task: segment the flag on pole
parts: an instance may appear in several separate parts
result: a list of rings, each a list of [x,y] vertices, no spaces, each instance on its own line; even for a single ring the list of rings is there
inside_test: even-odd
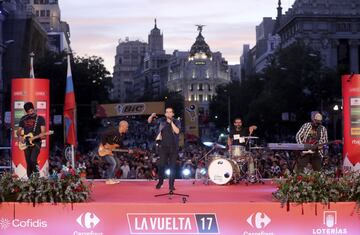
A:
[[[70,59],[70,54],[68,54],[67,57],[67,70],[66,89],[64,107],[64,125],[65,143],[67,143],[76,147],[77,145],[77,136],[76,131],[77,133],[76,122],[76,107],[74,89],[72,78]]]

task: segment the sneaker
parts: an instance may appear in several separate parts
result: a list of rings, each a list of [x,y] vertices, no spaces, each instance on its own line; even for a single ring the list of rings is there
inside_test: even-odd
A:
[[[175,191],[177,189],[173,186],[170,186],[169,189],[171,191]]]
[[[105,184],[113,184],[113,181],[110,179],[109,179],[105,181]]]
[[[110,179],[105,182],[107,184],[118,184],[119,182],[113,179]]]

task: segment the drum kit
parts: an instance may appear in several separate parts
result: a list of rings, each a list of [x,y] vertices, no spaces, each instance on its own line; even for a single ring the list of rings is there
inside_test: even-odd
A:
[[[247,151],[245,146],[239,145],[232,145],[229,151],[229,156],[223,155],[209,155],[216,149],[225,149],[225,146],[210,142],[208,142],[207,146],[211,146],[212,148],[209,152],[205,154],[202,158],[204,158],[207,166],[207,174],[206,183],[209,180],[215,184],[219,185],[234,184],[241,183],[239,182],[244,181],[247,186],[250,183],[260,183],[264,184],[262,177],[257,167],[257,159],[254,159],[253,155],[251,151]],[[261,149],[262,147],[250,147],[250,141],[246,141],[249,143],[249,150],[256,149]],[[258,137],[252,136],[246,136],[245,139],[258,139]]]

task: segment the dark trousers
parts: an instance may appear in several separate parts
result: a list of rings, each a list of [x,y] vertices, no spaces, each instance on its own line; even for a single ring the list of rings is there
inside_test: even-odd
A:
[[[178,155],[178,147],[174,146],[161,146],[159,150],[159,154],[160,158],[158,162],[158,167],[159,183],[163,183],[165,171],[165,167],[168,163],[170,171],[169,180],[169,187],[174,187],[176,166],[176,162]]]
[[[304,172],[304,168],[307,167],[308,164],[312,164],[311,165],[314,171],[319,171],[321,170],[322,162],[320,154],[317,151],[316,153],[308,154],[302,154],[298,157],[297,162],[296,172],[298,173],[302,173]]]
[[[27,165],[27,173],[28,179],[34,172],[38,172],[37,162],[38,156],[40,152],[40,145],[34,144],[36,145],[32,147],[28,147],[28,148],[24,150],[25,154],[26,161]]]

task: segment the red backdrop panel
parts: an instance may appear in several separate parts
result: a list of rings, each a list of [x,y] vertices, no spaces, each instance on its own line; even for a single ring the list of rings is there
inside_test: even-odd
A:
[[[27,101],[33,102],[37,114],[44,117],[46,122],[46,130],[49,130],[49,120],[50,122],[49,111],[50,100],[49,79],[44,79],[18,78],[20,79],[13,79],[12,82],[11,113],[11,124],[13,128],[12,135],[12,141],[11,145],[12,151],[12,165],[15,172],[19,177],[26,177],[26,164],[24,152],[19,149],[18,146],[16,132],[17,131],[20,119],[25,113],[23,106]],[[48,135],[44,141],[43,139],[41,151],[38,157],[38,161],[41,176],[46,176],[48,173],[49,143],[49,137]]]
[[[342,84],[343,106],[343,115],[344,134],[343,132],[344,140],[344,148],[343,152],[345,160],[344,161],[344,166],[354,168],[360,170],[360,74],[354,74],[352,75],[346,75],[342,76]]]

